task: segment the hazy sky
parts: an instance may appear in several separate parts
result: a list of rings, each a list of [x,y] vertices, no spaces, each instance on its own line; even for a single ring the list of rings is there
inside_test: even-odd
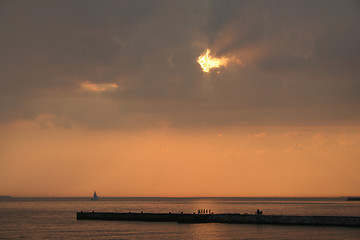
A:
[[[333,1],[193,1],[155,1],[151,0],[107,1],[53,1],[1,0],[0,8],[0,195],[27,196],[90,196],[95,188],[100,196],[337,196],[360,195],[360,43],[360,2],[343,0]],[[213,60],[223,61],[223,65],[204,72],[197,59],[208,51]]]

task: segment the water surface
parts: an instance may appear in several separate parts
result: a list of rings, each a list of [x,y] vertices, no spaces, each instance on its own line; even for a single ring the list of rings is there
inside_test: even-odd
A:
[[[140,222],[93,221],[83,220],[78,222],[75,218],[76,211],[81,211],[144,212],[180,212],[191,213],[200,209],[210,209],[216,213],[253,213],[259,208],[266,214],[348,216],[360,216],[360,202],[349,202],[339,198],[328,199],[270,198],[103,198],[99,201],[89,201],[89,198],[13,198],[0,200],[0,239],[144,239],[245,239],[356,239],[360,239],[360,228],[336,227],[288,226],[235,224],[188,224],[166,223]]]

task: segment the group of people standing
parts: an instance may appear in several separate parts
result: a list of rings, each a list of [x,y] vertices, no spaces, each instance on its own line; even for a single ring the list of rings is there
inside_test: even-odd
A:
[[[211,209],[198,209],[198,214],[211,214],[211,212],[212,214]]]
[[[197,212],[197,214],[213,214],[213,212],[211,212],[211,209],[198,209]],[[261,215],[264,213],[259,209],[257,209],[256,213],[257,215]]]

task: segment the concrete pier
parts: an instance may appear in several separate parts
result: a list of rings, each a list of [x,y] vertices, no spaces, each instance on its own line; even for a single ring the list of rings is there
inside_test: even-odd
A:
[[[297,216],[275,215],[260,215],[238,214],[190,214],[168,213],[127,213],[105,212],[77,212],[76,216],[77,220],[103,220],[126,221],[139,221],[162,222],[193,223],[221,223],[244,224],[266,224],[289,225],[299,225],[322,226],[337,226],[360,227],[360,217],[338,216]]]

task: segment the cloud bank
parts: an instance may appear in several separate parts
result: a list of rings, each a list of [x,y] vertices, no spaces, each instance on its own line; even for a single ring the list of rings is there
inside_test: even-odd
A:
[[[0,26],[2,33],[0,40],[0,122],[9,122],[21,119],[37,119],[41,116],[51,116],[59,121],[66,121],[66,126],[77,125],[93,128],[142,128],[167,125],[178,127],[245,125],[335,125],[358,123],[360,116],[360,21],[360,5],[358,1],[162,1],[135,1],[80,2],[60,1],[1,1],[0,6]],[[197,62],[198,57],[208,48],[219,58],[223,57],[240,59],[241,64],[229,64],[218,74],[215,70],[205,74]]]

